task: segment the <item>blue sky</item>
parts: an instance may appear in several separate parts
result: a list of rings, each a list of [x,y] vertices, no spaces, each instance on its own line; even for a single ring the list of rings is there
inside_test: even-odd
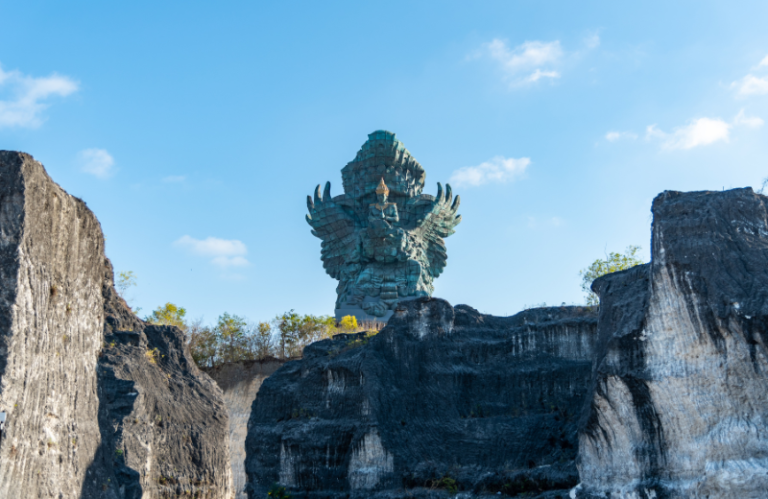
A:
[[[306,194],[330,179],[333,195],[341,193],[340,171],[374,129],[392,130],[427,170],[427,193],[436,193],[436,183],[449,181],[462,199],[462,223],[447,241],[449,260],[445,273],[436,281],[435,296],[504,316],[535,304],[582,303],[578,271],[600,256],[636,243],[649,259],[650,203],[659,191],[760,187],[768,170],[768,56],[768,2],[672,2],[417,1],[360,2],[2,2],[0,10],[0,148],[30,152],[68,192],[84,199],[100,220],[107,239],[107,252],[117,270],[134,270],[139,284],[128,294],[144,314],[168,300],[186,307],[191,315],[212,323],[224,311],[263,321],[291,308],[303,313],[332,314],[336,283],[321,268],[319,243],[304,220]]]

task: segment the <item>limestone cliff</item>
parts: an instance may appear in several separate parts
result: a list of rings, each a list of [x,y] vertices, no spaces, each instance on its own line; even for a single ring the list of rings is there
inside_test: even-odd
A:
[[[222,390],[225,403],[229,417],[229,427],[230,461],[232,469],[234,488],[236,492],[236,499],[246,499],[245,444],[248,422],[250,418],[252,406],[263,381],[283,365],[286,361],[274,358],[261,360],[238,362],[210,368],[205,370]]]
[[[169,497],[186,492],[201,498],[230,498],[232,494],[228,456],[227,417],[218,386],[196,368],[184,344],[182,332],[176,328],[148,326],[134,316],[114,291],[111,265],[104,255],[104,240],[98,220],[82,201],[69,195],[49,178],[41,164],[24,153],[0,151],[0,364],[0,411],[7,413],[7,425],[0,444],[0,497],[73,499],[80,498],[131,499]]]
[[[582,497],[671,498],[679,497],[764,498],[768,489],[768,349],[768,199],[746,188],[722,192],[663,192],[653,202],[652,263],[596,280],[592,288],[600,294],[599,345],[593,372],[593,394],[584,414],[579,440],[581,485],[573,494]]]
[[[263,382],[253,406],[245,447],[250,498],[262,498],[267,488],[276,481],[288,486],[295,497],[418,497],[456,488],[473,494],[559,491],[562,495],[579,481],[575,466],[578,414],[588,390],[597,318],[585,307],[569,307],[529,310],[508,318],[486,316],[467,306],[452,307],[444,300],[423,298],[401,303],[387,326],[375,337],[341,335],[306,347],[303,360],[289,362]]]

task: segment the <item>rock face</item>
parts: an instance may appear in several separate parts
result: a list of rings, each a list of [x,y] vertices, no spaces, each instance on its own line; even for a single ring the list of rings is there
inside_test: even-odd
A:
[[[0,497],[144,499],[170,497],[189,490],[191,496],[222,499],[232,497],[231,476],[228,459],[227,417],[218,386],[196,368],[184,344],[183,332],[173,327],[148,326],[134,316],[114,291],[111,265],[104,255],[104,240],[99,223],[83,202],[69,195],[50,179],[41,165],[27,154],[0,151],[0,394],[0,411],[7,412],[7,425],[0,446]]]
[[[286,361],[269,357],[267,360],[238,362],[204,370],[221,388],[229,417],[229,427],[230,461],[232,469],[234,488],[236,492],[236,499],[246,499],[245,444],[248,422],[250,418],[253,402],[264,380],[282,366]]]
[[[753,193],[751,189],[738,189],[725,192],[663,192],[653,203],[652,263],[596,280],[592,287],[600,294],[599,345],[593,373],[593,394],[586,408],[579,437],[581,486],[577,490],[580,497],[672,498],[677,497],[763,498],[768,490],[768,350],[768,198]]]
[[[69,195],[49,178],[40,164],[27,155],[0,150],[0,371],[0,411],[7,413],[7,423],[0,447],[0,498],[78,497],[86,477],[86,472],[99,445],[97,359],[103,343],[102,285],[104,278],[104,243],[99,223],[83,202]]]
[[[508,318],[486,316],[467,306],[452,307],[444,300],[423,298],[401,302],[385,329],[373,337],[341,335],[306,347],[303,360],[289,362],[263,383],[253,406],[246,442],[246,470],[249,480],[249,498],[261,498],[275,481],[288,486],[295,497],[403,497],[403,488],[414,497],[435,494],[429,489],[461,489],[477,494],[557,491],[564,494],[579,481],[575,466],[578,415],[587,394],[596,334],[596,317],[588,308],[568,307],[529,310]]]

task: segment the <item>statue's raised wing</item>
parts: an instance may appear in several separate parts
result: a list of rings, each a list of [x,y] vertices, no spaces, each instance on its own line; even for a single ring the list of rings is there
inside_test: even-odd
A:
[[[321,258],[327,273],[335,279],[339,279],[342,266],[346,263],[352,263],[353,255],[357,254],[357,234],[353,215],[346,210],[341,204],[334,202],[330,193],[331,183],[327,182],[322,196],[320,185],[315,189],[314,198],[307,196],[307,203],[309,214],[305,217],[312,229],[312,234],[322,240],[321,251]]]
[[[422,195],[415,199],[409,210],[413,215],[409,224],[409,230],[416,240],[421,242],[422,256],[432,277],[438,277],[445,267],[447,260],[447,254],[444,239],[455,232],[455,227],[461,222],[461,216],[456,214],[460,205],[460,196],[453,198],[451,186],[446,183],[446,189],[444,194],[442,185],[438,182],[438,192],[435,199],[430,196]]]

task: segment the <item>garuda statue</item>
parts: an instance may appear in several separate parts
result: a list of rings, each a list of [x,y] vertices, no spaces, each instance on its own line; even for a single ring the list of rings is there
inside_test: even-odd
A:
[[[386,131],[375,131],[361,148],[354,159],[341,170],[345,194],[331,197],[329,181],[323,192],[318,184],[313,198],[309,195],[307,201],[309,213],[306,218],[314,235],[322,240],[321,258],[327,273],[339,282],[337,289],[336,319],[352,314],[359,319],[388,320],[398,301],[421,296],[432,296],[433,282],[445,269],[447,256],[444,238],[452,234],[462,218],[456,214],[460,201],[459,195],[453,199],[450,184],[444,190],[439,182],[436,197],[422,193],[426,172],[393,133]]]

